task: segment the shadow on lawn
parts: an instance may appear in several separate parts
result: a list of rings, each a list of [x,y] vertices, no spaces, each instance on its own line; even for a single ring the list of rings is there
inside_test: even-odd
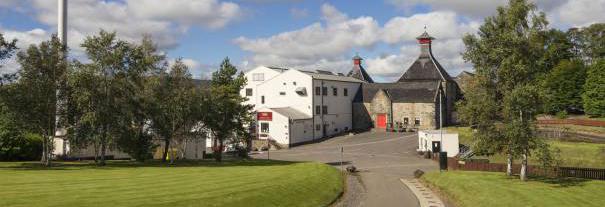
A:
[[[178,160],[173,164],[166,162],[162,162],[158,160],[152,160],[143,162],[108,160],[106,166],[98,166],[92,161],[80,161],[58,162],[54,162],[52,167],[48,168],[37,162],[26,162],[4,163],[0,163],[0,170],[75,170],[98,169],[109,170],[123,168],[134,168],[157,167],[164,167],[168,168],[177,167],[220,167],[259,166],[281,166],[294,164],[302,162],[299,162],[271,160],[243,159],[241,160],[225,160],[219,163],[213,160]]]
[[[590,181],[589,179],[576,178],[568,177],[551,178],[543,177],[532,177],[531,180],[539,182],[541,182],[549,184],[558,185],[555,187],[566,187],[583,186],[585,182]]]

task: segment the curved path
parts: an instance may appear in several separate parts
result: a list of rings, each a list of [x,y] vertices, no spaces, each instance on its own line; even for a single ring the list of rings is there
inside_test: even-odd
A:
[[[439,169],[437,164],[433,161],[420,158],[415,151],[417,147],[417,133],[368,132],[355,135],[336,137],[322,142],[300,146],[289,149],[270,152],[270,159],[297,161],[316,161],[326,163],[340,168],[341,156],[340,148],[344,148],[343,159],[345,166],[353,165],[359,169],[359,177],[349,176],[348,180],[347,191],[341,204],[336,206],[379,206],[383,207],[392,206],[418,206],[418,201],[412,192],[400,182],[400,178],[413,178],[413,170],[420,169],[426,171]],[[267,154],[258,154],[253,156],[260,159],[266,158]]]

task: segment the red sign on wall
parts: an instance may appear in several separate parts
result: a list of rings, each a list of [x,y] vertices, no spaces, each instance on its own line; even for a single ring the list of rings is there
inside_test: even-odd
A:
[[[258,112],[257,115],[257,120],[262,121],[272,121],[272,112]]]

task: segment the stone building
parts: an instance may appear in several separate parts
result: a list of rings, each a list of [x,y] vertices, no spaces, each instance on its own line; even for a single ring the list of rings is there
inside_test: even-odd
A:
[[[425,32],[417,38],[420,48],[420,55],[408,69],[403,74],[398,81],[391,83],[374,83],[361,64],[362,59],[358,56],[353,57],[353,68],[347,75],[364,81],[356,95],[353,102],[353,128],[357,130],[366,130],[372,128],[388,128],[412,130],[438,129],[442,120],[444,126],[454,123],[454,105],[459,97],[460,91],[458,85],[433,56],[431,46],[434,38]],[[443,119],[439,118],[442,113]]]

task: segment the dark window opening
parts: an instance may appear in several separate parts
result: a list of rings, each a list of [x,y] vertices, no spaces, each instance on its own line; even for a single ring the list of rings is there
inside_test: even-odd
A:
[[[315,111],[316,115],[320,115],[321,113],[321,109],[319,105],[318,104],[315,108]]]
[[[333,88],[333,95],[336,96],[337,96],[338,92],[337,88]]]
[[[286,92],[285,92],[281,91],[283,92],[278,93],[283,96],[284,95],[286,95]]]
[[[315,95],[319,95],[317,96],[321,95],[321,88],[319,87],[315,87]]]
[[[253,95],[253,91],[252,88],[246,88],[246,96],[252,96]]]
[[[269,133],[269,123],[261,123],[261,132],[264,133]]]
[[[420,118],[415,118],[415,123],[413,124],[417,125],[420,125],[421,123]]]
[[[265,104],[265,96],[261,96],[261,104]]]
[[[327,106],[322,106],[322,113],[324,114],[328,114],[328,110]]]
[[[348,89],[346,88],[344,88],[343,94],[344,96],[348,96]]]
[[[322,94],[323,96],[327,96],[328,91],[327,87],[322,87]]]

